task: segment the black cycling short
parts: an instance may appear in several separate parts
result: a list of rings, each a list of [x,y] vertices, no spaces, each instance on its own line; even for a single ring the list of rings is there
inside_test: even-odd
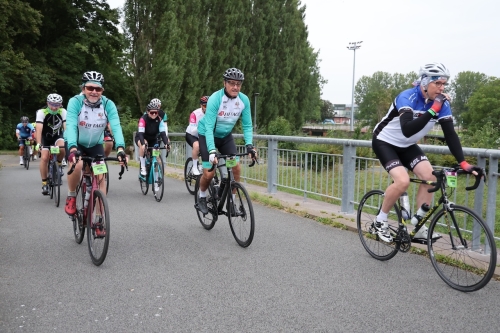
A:
[[[84,156],[94,157],[98,155],[104,156],[104,148],[102,144],[98,144],[95,146],[87,148],[79,144],[77,148],[81,153]]]
[[[57,141],[59,140],[63,140],[63,136],[61,135],[56,135],[58,136],[50,137],[46,136],[42,136],[41,145],[42,146],[54,146]],[[63,141],[58,144],[63,145]],[[48,150],[48,148],[43,148],[43,150]]]
[[[185,139],[188,144],[192,147],[193,147],[194,142],[198,142],[199,141],[198,137],[196,137],[188,133],[186,133]]]
[[[398,166],[403,166],[412,171],[416,165],[421,162],[428,159],[418,145],[414,144],[408,147],[398,147],[373,137],[372,142],[372,148],[382,165],[388,173],[392,169]]]
[[[159,144],[161,141],[161,137],[159,140],[157,137],[153,138],[146,138],[145,136],[144,141],[148,143],[148,147],[152,147],[156,144]],[[137,132],[134,140],[137,146],[139,147],[139,145],[140,139],[138,134]]]
[[[223,138],[218,138],[214,137],[214,141],[216,149],[218,150],[220,154],[225,155],[237,154],[237,150],[232,134],[230,134]],[[202,159],[202,161],[207,162],[209,161],[209,154],[206,143],[206,139],[204,135],[199,135],[199,142],[200,152]]]

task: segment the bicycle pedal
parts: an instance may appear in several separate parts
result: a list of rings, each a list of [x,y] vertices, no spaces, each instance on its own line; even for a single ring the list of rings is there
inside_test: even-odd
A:
[[[427,243],[427,239],[420,239],[420,238],[418,239],[412,238],[411,242],[413,243],[424,244],[426,245]]]

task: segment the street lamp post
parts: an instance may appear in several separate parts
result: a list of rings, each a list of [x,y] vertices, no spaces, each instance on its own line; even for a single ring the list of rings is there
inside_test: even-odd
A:
[[[353,131],[354,129],[354,92],[355,72],[355,51],[361,47],[362,40],[358,42],[349,42],[349,46],[347,48],[354,51],[353,70],[352,92],[351,107],[351,116],[350,127],[350,131]]]
[[[257,96],[259,96],[259,93],[254,93],[254,133],[257,133]]]

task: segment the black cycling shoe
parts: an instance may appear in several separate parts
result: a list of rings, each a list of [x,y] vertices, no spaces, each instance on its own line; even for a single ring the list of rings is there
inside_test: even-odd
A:
[[[207,204],[206,197],[200,197],[198,200],[198,208],[204,215],[207,214],[208,214],[208,209]]]
[[[45,195],[49,195],[49,190],[48,185],[43,185],[42,188],[42,194]]]

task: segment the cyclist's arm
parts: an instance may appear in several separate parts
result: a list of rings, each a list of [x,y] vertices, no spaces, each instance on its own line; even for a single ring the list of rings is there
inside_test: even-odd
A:
[[[20,139],[20,132],[18,128],[16,126],[16,136],[19,141]]]
[[[66,126],[67,110],[63,108],[62,108],[61,112],[61,116],[63,123],[63,139],[64,137],[64,133],[66,130]]]
[[[43,129],[43,123],[45,116],[43,110],[38,110],[36,114],[36,129],[35,133],[36,137],[36,141],[41,144],[41,137]]]
[[[439,122],[443,131],[444,136],[447,144],[452,154],[456,159],[459,164],[465,160],[460,140],[454,128],[453,121],[452,119],[443,119],[439,121]]]
[[[65,133],[68,145],[68,150],[76,150],[78,142],[77,143],[78,133],[78,115],[82,106],[82,102],[84,97],[83,95],[77,95],[69,100],[67,109],[66,122],[66,129]]]
[[[146,126],[146,122],[142,116],[139,120],[138,125],[138,130],[137,134],[141,145],[143,145],[145,144],[144,135]]]
[[[125,144],[122,130],[118,113],[114,102],[108,99],[106,104],[106,110],[108,117],[108,121],[111,125],[111,129],[115,138],[116,145],[117,151],[124,150]]]
[[[159,130],[162,140],[166,147],[168,144],[168,132],[167,128],[166,123],[161,122],[159,126]]]
[[[406,138],[408,138],[416,134],[422,130],[428,123],[431,120],[432,116],[428,111],[414,120],[413,113],[413,109],[407,107],[403,107],[398,110],[400,115],[400,122],[402,133]]]
[[[253,130],[251,113],[250,104],[248,97],[245,95],[240,93],[240,98],[243,102],[245,104],[245,108],[243,109],[241,118],[242,120],[242,126],[243,134],[245,142],[245,145],[253,145]]]
[[[205,115],[198,123],[198,130],[199,134],[204,135],[206,140],[207,150],[210,152],[216,151],[214,140],[214,135],[215,127],[219,105],[221,100],[219,95],[212,97],[208,99]]]

